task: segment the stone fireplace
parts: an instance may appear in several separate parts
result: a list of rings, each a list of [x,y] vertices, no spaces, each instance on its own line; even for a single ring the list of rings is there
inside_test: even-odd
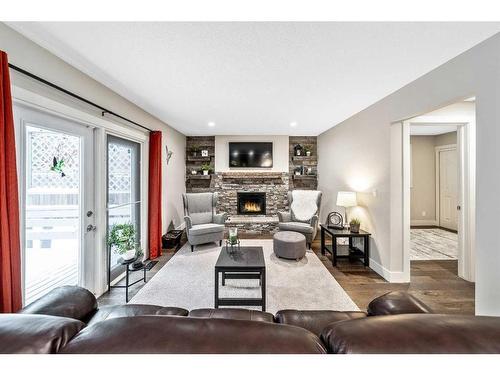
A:
[[[266,192],[237,192],[237,211],[238,215],[266,215]]]

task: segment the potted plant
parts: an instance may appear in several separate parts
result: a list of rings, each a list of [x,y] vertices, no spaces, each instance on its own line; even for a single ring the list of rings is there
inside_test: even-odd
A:
[[[108,244],[116,254],[118,254],[125,260],[129,260],[134,258],[137,254],[139,248],[136,239],[136,232],[134,227],[132,223],[126,223],[122,224],[114,224],[109,232],[107,239]]]
[[[210,164],[206,164],[208,163],[201,165],[201,170],[203,171],[203,175],[208,175],[211,169],[211,168]]]
[[[304,146],[304,150],[306,154],[306,156],[311,156],[311,147],[309,146]]]
[[[200,148],[197,146],[193,146],[192,148],[191,146],[191,150],[190,148],[193,157],[196,157],[198,152],[199,152]]]
[[[356,218],[354,218],[349,221],[350,226],[350,231],[353,233],[359,233],[360,227],[360,220]]]
[[[295,175],[301,175],[302,173],[302,169],[300,167],[296,167],[294,170]]]

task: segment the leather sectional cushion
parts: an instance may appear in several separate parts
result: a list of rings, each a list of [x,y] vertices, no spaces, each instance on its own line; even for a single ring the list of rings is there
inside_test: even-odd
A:
[[[335,323],[325,328],[321,336],[330,353],[351,354],[425,354],[500,353],[500,326],[498,318],[491,317],[429,314],[405,314],[401,315],[370,317],[366,319],[357,319]]]
[[[129,304],[127,305],[119,305],[105,306],[101,307],[89,321],[87,325],[92,325],[104,320],[113,318],[148,315],[164,315],[187,316],[189,312],[185,309],[173,307],[164,307],[156,305]]]
[[[241,320],[259,321],[266,322],[274,323],[274,316],[269,313],[255,310],[251,310],[235,308],[214,309],[210,308],[204,309],[197,309],[189,311],[189,317],[206,318],[232,319]]]
[[[293,310],[290,309],[286,310],[281,310],[276,313],[275,318],[276,322],[300,327],[306,329],[319,336],[325,327],[326,327],[330,324],[341,321],[366,317],[366,313],[359,311],[346,311],[314,310]]]
[[[47,354],[56,353],[70,341],[80,330],[84,328],[85,324],[79,320],[61,317],[42,315],[18,314],[0,314],[0,353],[17,354]]]
[[[54,289],[41,298],[35,301],[21,310],[20,314],[40,314],[64,317],[76,319],[85,322],[94,314],[97,308],[97,302],[95,297],[89,290],[76,286],[62,286]]]
[[[262,322],[222,319],[204,319],[184,317],[156,316],[137,316],[124,318],[109,319],[88,327],[82,331],[64,348],[63,353],[117,353],[172,354],[177,353],[208,354],[253,353],[296,354],[300,353],[317,354],[326,353],[326,350],[317,336],[301,328]]]
[[[405,314],[420,313],[432,313],[433,311],[421,301],[409,293],[401,291],[396,291],[394,292],[389,292],[372,300],[369,305],[367,311],[369,316],[371,316]]]

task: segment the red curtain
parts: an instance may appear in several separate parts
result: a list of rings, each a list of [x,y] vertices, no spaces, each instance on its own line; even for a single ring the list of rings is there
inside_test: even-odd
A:
[[[8,63],[6,52],[0,51],[0,279],[1,283],[0,290],[0,311],[6,313],[17,312],[22,306],[20,244],[18,187],[16,165],[15,140],[12,104]]]
[[[148,215],[149,249],[150,258],[153,259],[161,255],[162,243],[161,245],[162,227],[162,201],[161,197],[162,193],[162,164],[161,160],[162,155],[161,151],[162,137],[162,133],[159,131],[154,131],[150,133],[149,158],[149,194]]]

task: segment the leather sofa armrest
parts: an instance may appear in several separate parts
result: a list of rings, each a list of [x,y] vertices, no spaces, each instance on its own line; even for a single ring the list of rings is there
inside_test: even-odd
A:
[[[279,223],[280,222],[290,222],[291,220],[291,213],[289,212],[278,212]]]
[[[366,313],[359,311],[341,311],[319,310],[281,310],[276,313],[275,320],[277,323],[291,325],[303,328],[319,336],[325,327],[336,322],[366,317]]]
[[[88,290],[78,286],[62,286],[54,289],[45,295],[24,308],[18,313],[25,314],[39,314],[63,317],[76,319],[86,323],[97,311],[97,301],[94,295]]]
[[[224,212],[224,213],[215,214],[213,218],[213,222],[216,224],[219,224],[224,225],[227,219],[227,213]]]
[[[406,314],[431,313],[434,311],[414,296],[408,293],[400,291],[396,291],[394,292],[389,292],[371,301],[367,310],[369,316],[391,315]]]
[[[33,314],[0,314],[0,354],[53,354],[59,352],[76,335],[85,327],[84,323],[78,320],[62,317]]]

